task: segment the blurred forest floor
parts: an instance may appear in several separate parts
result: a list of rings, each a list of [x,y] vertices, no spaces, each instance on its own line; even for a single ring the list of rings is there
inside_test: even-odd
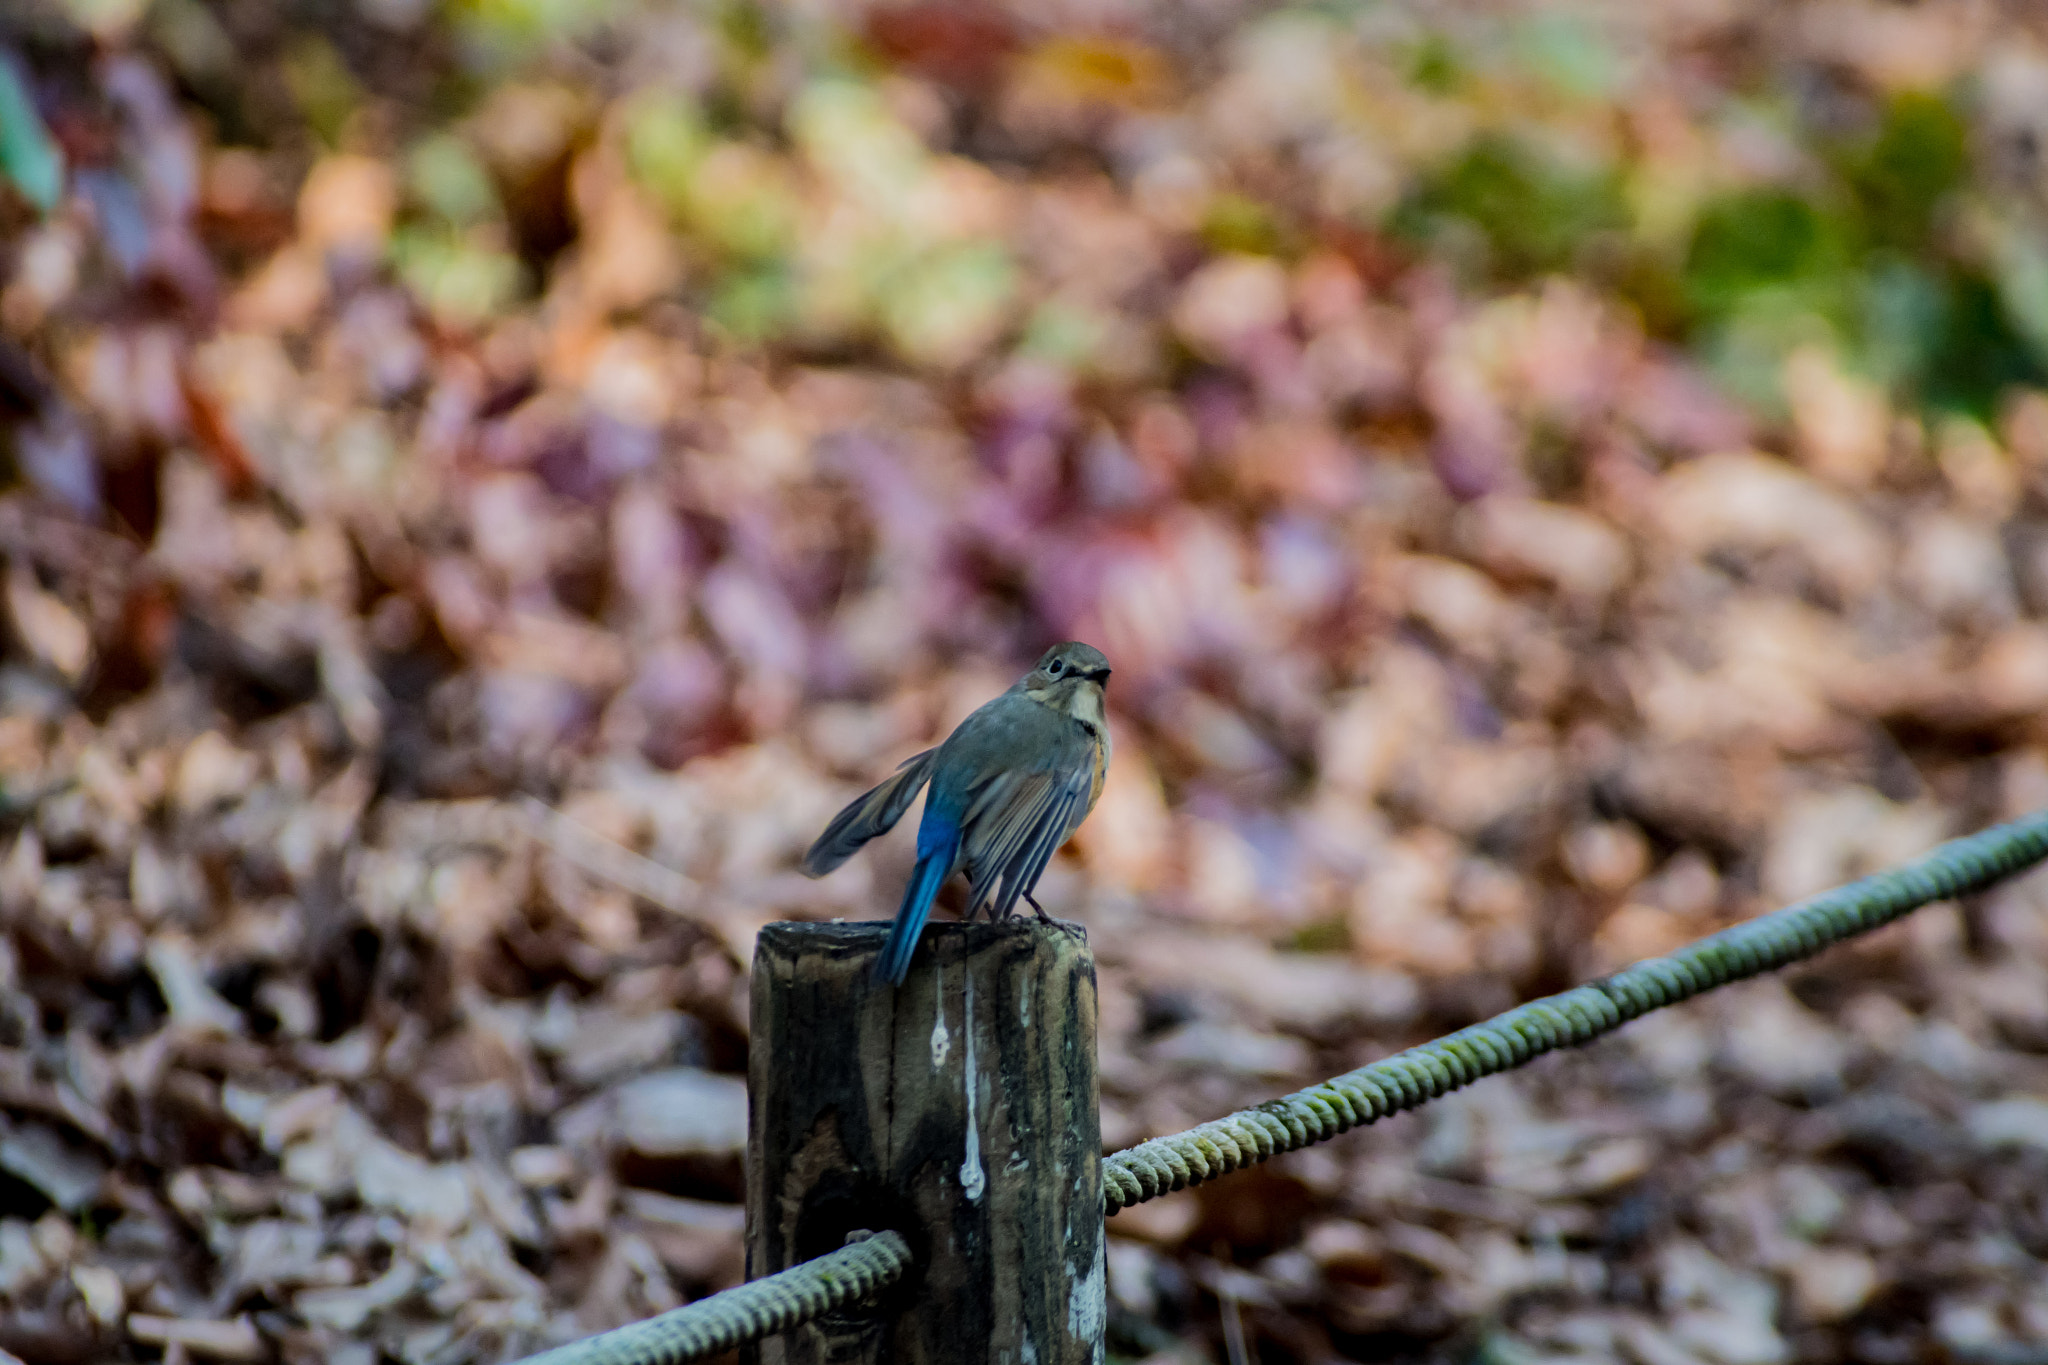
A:
[[[1217,1116],[2048,802],[2048,19],[2020,0],[1479,4],[689,4],[531,0],[10,0],[0,12],[0,606],[0,1348],[25,1361],[489,1362],[646,1315],[739,1280],[746,969],[755,930],[771,918],[887,915],[910,859],[905,838],[813,884],[795,859],[836,806],[1002,687],[1049,640],[1083,637],[1112,656],[1117,759],[1104,802],[1042,888],[1049,907],[1088,924],[1101,962],[1104,1135],[1113,1147]],[[2048,1362],[2048,884],[2036,877],[1294,1158],[1121,1214],[1110,1223],[1112,1343],[1121,1361]]]

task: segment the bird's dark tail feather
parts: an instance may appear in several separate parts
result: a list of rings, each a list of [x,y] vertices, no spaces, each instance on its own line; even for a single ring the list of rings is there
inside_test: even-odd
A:
[[[905,979],[912,957],[938,891],[951,868],[954,849],[949,845],[919,859],[909,880],[903,900],[882,950],[875,962],[873,972],[875,981],[898,987]]]

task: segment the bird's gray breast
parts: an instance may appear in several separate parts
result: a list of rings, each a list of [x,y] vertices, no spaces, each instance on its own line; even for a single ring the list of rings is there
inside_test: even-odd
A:
[[[1018,693],[1006,693],[983,706],[965,720],[942,745],[934,781],[971,790],[1004,773],[1039,771],[1064,771],[1087,761],[1094,740],[1080,723]]]

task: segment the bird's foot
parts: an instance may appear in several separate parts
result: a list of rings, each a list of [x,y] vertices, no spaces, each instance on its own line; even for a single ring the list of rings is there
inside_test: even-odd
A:
[[[1030,893],[1025,893],[1023,898],[1037,915],[1039,922],[1069,937],[1086,942],[1086,928],[1078,923],[1057,920],[1049,915]]]

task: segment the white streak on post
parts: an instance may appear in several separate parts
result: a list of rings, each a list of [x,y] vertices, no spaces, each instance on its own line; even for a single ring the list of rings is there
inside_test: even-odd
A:
[[[974,978],[971,969],[965,976],[963,1015],[963,1030],[965,1034],[964,1080],[967,1121],[964,1158],[959,1175],[964,1196],[971,1202],[978,1202],[985,1190],[986,1182],[980,1152],[976,1100],[977,1080],[974,1037]]]
[[[937,1070],[943,1067],[950,1050],[950,1035],[945,1022],[945,1008],[943,986],[943,965],[935,967],[935,993],[934,997],[935,1019],[930,1041],[932,1068]]]
[[[1084,1273],[1074,1265],[1068,1264],[1068,1281],[1071,1285],[1067,1326],[1070,1338],[1094,1343],[1097,1365],[1104,1359],[1102,1342],[1106,1321],[1106,1257],[1104,1243],[1099,1236],[1092,1262]]]

